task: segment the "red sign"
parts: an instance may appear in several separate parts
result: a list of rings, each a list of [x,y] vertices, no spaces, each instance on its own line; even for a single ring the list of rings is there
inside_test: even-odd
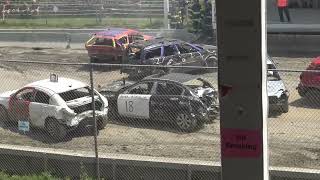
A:
[[[260,156],[262,152],[262,132],[259,130],[252,130],[230,129],[222,129],[221,132],[221,143],[222,157],[249,158],[256,158]]]

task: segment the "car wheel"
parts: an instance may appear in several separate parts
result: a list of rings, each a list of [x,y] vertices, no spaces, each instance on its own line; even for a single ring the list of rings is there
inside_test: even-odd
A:
[[[190,132],[194,130],[196,128],[197,124],[197,120],[196,118],[192,118],[188,113],[178,113],[177,117],[176,115],[176,119],[175,121],[177,126],[181,131]]]
[[[217,65],[217,58],[214,56],[210,56],[206,58],[205,61],[205,65],[208,67],[217,67],[218,63]]]
[[[298,93],[301,97],[305,97],[305,96],[307,92],[307,90],[304,90],[300,88],[298,88]]]
[[[207,67],[216,67],[218,66],[217,61],[217,57],[213,56],[210,56],[206,58],[204,62],[204,66]],[[211,72],[214,70],[212,69],[206,69],[206,71]]]
[[[58,122],[59,121],[53,118],[48,118],[46,122],[46,126],[45,126],[48,133],[53,139],[57,140],[61,140],[65,138],[67,134],[67,127],[64,125]]]
[[[8,112],[5,107],[1,106],[0,107],[0,118],[1,122],[5,125],[8,125],[10,121],[9,117]]]
[[[99,117],[101,118],[97,118],[97,129],[100,130],[104,129],[106,127],[107,123],[107,118]]]
[[[281,107],[281,112],[286,113],[289,111],[289,105],[287,100]]]

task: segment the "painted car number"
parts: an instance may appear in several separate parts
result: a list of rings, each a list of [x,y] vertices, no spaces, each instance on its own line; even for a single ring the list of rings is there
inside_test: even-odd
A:
[[[117,102],[118,107],[118,111],[120,115],[128,117],[147,118],[149,118],[149,104],[151,95],[146,95],[134,94],[136,95],[128,94],[121,94],[123,95],[119,95]]]

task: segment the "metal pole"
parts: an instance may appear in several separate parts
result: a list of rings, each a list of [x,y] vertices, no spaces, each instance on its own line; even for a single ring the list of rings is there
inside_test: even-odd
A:
[[[90,62],[90,80],[91,90],[92,104],[93,114],[92,112],[94,124],[94,140],[95,150],[96,166],[96,172],[97,180],[100,180],[100,166],[98,153],[97,136],[98,131],[97,130],[97,125],[95,111],[95,106],[94,91],[93,74],[93,66]]]
[[[164,28],[166,29],[170,29],[169,18],[168,20],[169,10],[169,0],[164,0]]]
[[[218,44],[218,76],[220,115],[221,149],[222,180],[269,180],[268,159],[267,123],[268,99],[267,95],[266,68],[266,17],[265,6],[266,0],[248,0],[244,1],[224,0],[216,0]],[[245,41],[245,46],[242,45]]]
[[[103,22],[102,21],[102,6],[103,8],[102,0],[100,0],[99,13],[99,23]]]

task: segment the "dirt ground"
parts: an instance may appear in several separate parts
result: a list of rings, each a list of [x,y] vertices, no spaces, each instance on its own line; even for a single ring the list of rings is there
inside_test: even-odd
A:
[[[141,120],[139,121],[129,122],[111,121],[104,130],[100,131],[98,138],[99,148],[100,154],[107,153],[130,154],[149,156],[180,158],[210,161],[220,161],[220,137],[219,120],[214,121],[212,124],[206,124],[203,128],[196,132],[192,133],[183,133],[176,131],[174,127],[165,123],[146,121]],[[269,130],[270,166],[279,166],[320,169],[320,163],[319,159],[320,155],[320,100],[311,102],[305,99],[301,99],[296,90],[299,80],[300,73],[292,73],[286,72],[280,74],[290,92],[290,109],[288,113],[280,115],[272,112],[268,120]],[[0,62],[0,82],[1,80],[0,92],[19,88],[27,83],[42,79],[49,77],[49,73],[57,73],[61,77],[68,77],[80,80],[89,83],[89,77],[88,67],[81,65],[65,65],[33,64]],[[31,129],[31,132],[25,134],[18,131],[17,127],[13,126],[9,127],[3,125],[0,129],[0,143],[38,147],[45,147],[78,151],[94,151],[94,142],[89,129],[84,129],[73,132],[69,136],[65,141],[57,143],[51,141],[44,131],[36,129]],[[83,63],[89,62],[85,50],[48,49],[36,50],[30,48],[8,47],[0,47],[0,60],[38,61],[42,62]],[[108,84],[115,80],[122,79],[125,75],[119,73],[119,70],[115,68],[100,67],[95,69],[94,76],[95,86]],[[290,58],[280,57],[275,59],[280,69],[297,69],[304,70],[311,60],[308,58]]]

